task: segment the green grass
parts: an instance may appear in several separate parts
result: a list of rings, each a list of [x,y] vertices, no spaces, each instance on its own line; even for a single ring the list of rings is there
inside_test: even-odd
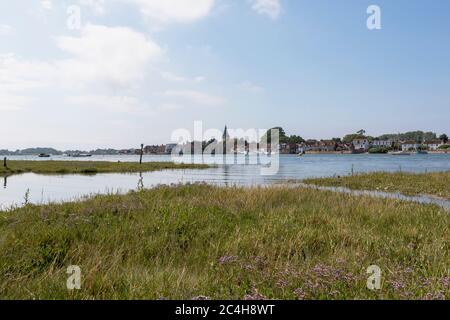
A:
[[[109,173],[121,173],[144,172],[168,169],[201,169],[208,168],[208,165],[196,164],[178,164],[170,162],[145,162],[141,164],[134,162],[115,162],[83,161],[7,161],[7,168],[3,167],[3,162],[0,168],[0,175],[11,175],[31,172],[41,174],[86,174]]]
[[[275,299],[414,299],[449,298],[450,234],[450,216],[448,212],[433,206],[288,187],[256,188],[221,188],[204,185],[164,187],[121,195],[105,195],[79,202],[38,206],[30,205],[0,214],[0,299],[190,299],[201,295],[216,299],[237,299],[265,297]],[[366,289],[366,268],[374,263],[382,268],[382,288],[378,292]],[[68,265],[79,265],[82,270],[82,288],[78,291],[67,291],[66,286]]]
[[[381,172],[365,174],[360,174],[352,176],[312,179],[308,179],[303,182],[323,186],[334,186],[360,190],[375,190],[389,192],[399,192],[408,195],[430,195],[446,199],[450,199],[450,171],[445,172],[431,173],[422,174],[404,173],[391,173]]]

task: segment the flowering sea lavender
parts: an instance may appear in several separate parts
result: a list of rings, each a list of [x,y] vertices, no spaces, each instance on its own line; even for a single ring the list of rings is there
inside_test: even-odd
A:
[[[236,262],[239,259],[235,256],[230,255],[226,255],[219,258],[218,262],[220,265],[229,264]]]
[[[260,294],[256,288],[254,288],[253,287],[252,292],[253,293],[245,295],[243,300],[251,301],[254,300],[267,300],[267,297],[263,296],[265,295]]]
[[[296,288],[298,289],[294,290],[294,294],[297,296],[298,300],[305,300],[306,297],[306,293],[300,288]]]

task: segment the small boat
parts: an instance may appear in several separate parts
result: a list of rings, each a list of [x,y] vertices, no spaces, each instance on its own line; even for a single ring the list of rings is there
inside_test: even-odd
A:
[[[51,156],[51,155],[43,153],[42,153],[37,156],[40,158],[50,158]]]
[[[71,157],[78,158],[92,157],[92,155],[90,154],[74,154],[72,155],[71,156]]]
[[[419,150],[418,149],[417,154],[421,154],[424,155],[428,154],[428,152],[424,150]]]

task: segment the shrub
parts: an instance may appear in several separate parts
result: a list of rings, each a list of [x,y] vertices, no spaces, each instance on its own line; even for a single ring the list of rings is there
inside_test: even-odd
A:
[[[388,153],[389,149],[384,147],[373,147],[368,150],[369,153],[374,154],[384,154]]]

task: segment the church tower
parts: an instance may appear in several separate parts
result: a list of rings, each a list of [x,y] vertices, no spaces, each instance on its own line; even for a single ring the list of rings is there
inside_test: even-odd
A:
[[[229,136],[227,127],[225,124],[225,127],[222,138],[223,148],[223,154],[226,155],[227,153],[227,144],[230,138],[230,136]]]

